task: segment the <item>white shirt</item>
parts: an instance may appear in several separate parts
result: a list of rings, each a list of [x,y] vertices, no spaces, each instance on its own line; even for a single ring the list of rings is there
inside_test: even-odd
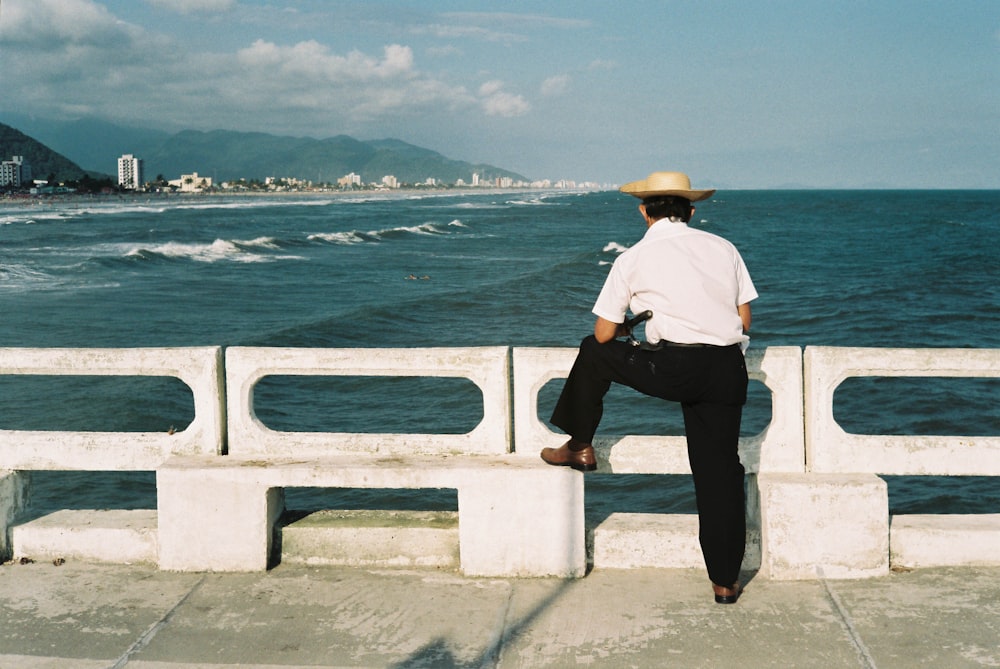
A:
[[[733,244],[717,235],[690,227],[685,223],[662,218],[650,226],[640,241],[620,255],[613,265],[593,309],[594,314],[613,323],[623,322],[627,308],[636,313],[651,309],[653,316],[645,325],[645,339],[653,343],[663,340],[679,343],[702,343],[725,346],[739,343],[744,351],[750,338],[744,333],[737,307],[754,299],[758,296],[742,258]]]

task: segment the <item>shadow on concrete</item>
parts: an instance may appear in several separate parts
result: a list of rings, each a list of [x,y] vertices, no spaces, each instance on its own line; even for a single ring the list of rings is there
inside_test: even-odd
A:
[[[389,669],[413,669],[421,667],[432,667],[436,669],[477,669],[496,665],[500,660],[501,653],[505,644],[531,625],[538,617],[576,583],[578,579],[563,579],[550,593],[524,616],[508,626],[506,618],[498,636],[475,659],[463,662],[455,658],[447,639],[439,638],[430,642],[407,658],[400,662],[389,665]]]

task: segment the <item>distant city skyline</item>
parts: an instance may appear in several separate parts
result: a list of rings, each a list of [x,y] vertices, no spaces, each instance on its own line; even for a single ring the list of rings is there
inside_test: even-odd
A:
[[[593,0],[542,4],[513,0],[498,11],[495,4],[472,0],[351,2],[316,0],[4,0],[0,14],[1,112],[57,119],[91,118],[170,131],[222,129],[321,138],[343,134],[363,139],[397,138],[457,160],[488,163],[536,179],[621,183],[660,169],[685,170],[696,184],[721,188],[1000,188],[1000,3],[977,0],[851,3],[805,0],[747,4],[735,1],[641,0],[624,5]]]

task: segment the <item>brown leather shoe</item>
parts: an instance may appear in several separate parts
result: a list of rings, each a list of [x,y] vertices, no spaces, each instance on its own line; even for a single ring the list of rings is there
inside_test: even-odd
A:
[[[544,448],[541,452],[541,459],[550,465],[567,466],[579,471],[593,471],[597,469],[596,458],[592,445],[587,443],[579,442],[571,438],[559,448]]]
[[[735,582],[731,587],[720,586],[713,583],[713,588],[715,596],[715,602],[721,604],[732,604],[736,603],[742,593],[742,588],[739,582]]]

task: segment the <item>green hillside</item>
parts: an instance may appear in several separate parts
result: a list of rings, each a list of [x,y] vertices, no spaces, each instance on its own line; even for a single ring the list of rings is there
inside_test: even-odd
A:
[[[115,170],[118,157],[126,152],[143,159],[146,179],[152,180],[161,175],[168,180],[195,172],[218,183],[237,179],[263,180],[267,177],[304,179],[318,183],[333,183],[349,173],[359,174],[364,183],[381,181],[384,176],[393,175],[400,183],[417,184],[433,179],[442,184],[451,184],[460,179],[470,184],[474,172],[485,180],[506,177],[524,181],[525,176],[493,166],[449,159],[437,152],[394,139],[363,141],[344,135],[322,139],[219,130],[206,132],[191,130],[170,134],[149,130],[121,127],[105,122],[79,120],[63,122],[23,119],[45,143],[40,142],[9,125],[0,124],[0,156],[7,160],[12,155],[23,155],[30,161],[35,178],[46,178],[51,172],[61,181],[76,180],[82,176],[101,177]],[[104,174],[83,170],[78,164],[99,165]]]
[[[51,175],[55,175],[57,181],[75,181],[87,176],[105,176],[89,173],[67,158],[16,129],[10,126],[0,123],[0,159],[8,160],[13,156],[23,156],[30,165],[33,179],[46,179]]]

